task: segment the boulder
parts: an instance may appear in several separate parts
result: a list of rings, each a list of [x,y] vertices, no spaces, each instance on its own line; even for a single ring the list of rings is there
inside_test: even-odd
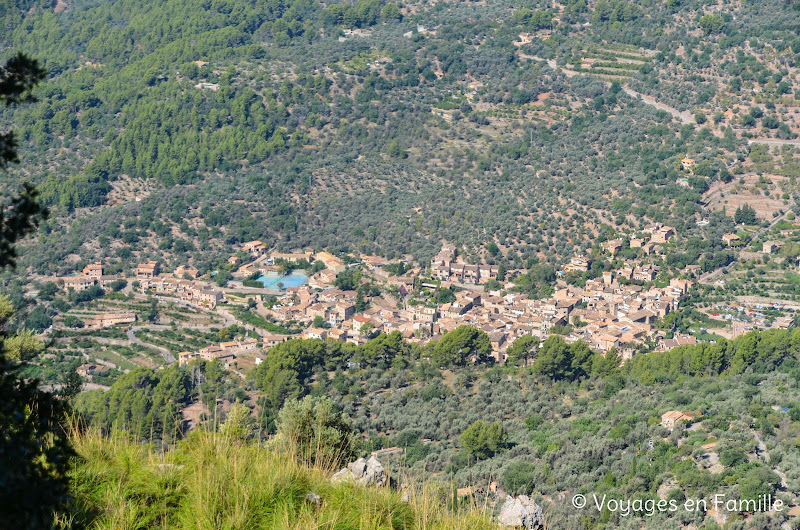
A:
[[[389,480],[388,475],[379,461],[373,455],[367,460],[361,458],[349,464],[333,475],[331,481],[336,482],[346,480],[352,481],[360,485],[381,487],[388,484]]]
[[[507,527],[521,527],[530,530],[541,528],[543,525],[543,513],[542,508],[525,495],[514,497],[507,495],[498,518],[500,525]]]
[[[312,506],[317,509],[320,508],[321,504],[321,498],[318,494],[312,493],[306,494],[305,501]]]

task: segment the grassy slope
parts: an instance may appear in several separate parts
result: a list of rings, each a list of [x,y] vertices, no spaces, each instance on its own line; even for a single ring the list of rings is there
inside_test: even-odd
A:
[[[120,436],[105,437],[91,432],[73,436],[73,443],[79,456],[72,474],[75,505],[71,515],[61,518],[62,528],[193,528],[255,529],[260,528],[313,529],[469,529],[496,528],[488,512],[473,507],[454,515],[448,508],[449,490],[432,485],[421,491],[410,491],[410,502],[403,503],[400,492],[387,488],[367,488],[345,483],[330,484],[329,472],[300,465],[290,458],[254,444],[239,444],[221,435],[197,432],[165,454],[151,447],[131,442]],[[323,500],[318,509],[305,501],[307,493],[317,493]]]

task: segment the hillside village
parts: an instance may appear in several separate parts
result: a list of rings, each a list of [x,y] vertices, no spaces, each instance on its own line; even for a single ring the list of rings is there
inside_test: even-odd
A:
[[[598,351],[618,350],[624,360],[630,358],[639,350],[667,350],[680,345],[697,344],[697,339],[691,334],[673,333],[654,324],[678,308],[693,287],[692,279],[674,277],[656,287],[659,267],[645,262],[623,261],[624,265],[576,287],[559,278],[552,296],[537,298],[514,290],[511,279],[519,272],[500,270],[497,265],[464,263],[455,245],[445,244],[429,264],[420,265],[373,256],[351,259],[324,252],[271,253],[261,241],[249,241],[227,260],[231,277],[221,285],[214,280],[216,273],[202,274],[197,268],[181,265],[168,272],[156,259],[140,263],[131,269],[130,275],[105,275],[101,261],[86,265],[81,274],[58,278],[58,286],[69,292],[78,292],[98,286],[106,290],[131,280],[125,291],[165,302],[178,303],[201,313],[216,314],[218,309],[229,315],[237,307],[251,309],[258,317],[294,334],[279,333],[235,319],[236,323],[251,331],[249,335],[218,342],[196,350],[172,352],[181,365],[195,358],[220,359],[228,366],[241,356],[258,365],[267,349],[292,337],[325,339],[362,344],[381,333],[399,332],[408,342],[423,344],[465,324],[486,332],[491,342],[493,359],[500,365],[507,360],[506,351],[518,338],[528,335],[543,340],[552,334],[562,335],[567,342],[582,340]],[[624,244],[643,249],[646,257],[654,250],[654,243],[665,243],[675,234],[672,228],[658,224],[646,227],[643,236],[605,241],[599,246],[607,259],[613,259]],[[133,311],[97,313],[84,321],[87,329],[142,325]],[[356,284],[347,289],[337,288],[337,277],[349,270],[359,270],[359,282],[378,286],[360,302]],[[559,269],[557,275],[586,273],[592,265],[591,257],[575,256]],[[298,267],[311,267],[309,276],[299,275],[302,285],[283,287],[282,282]],[[788,328],[792,320],[782,317],[771,323],[772,327]],[[435,294],[448,289],[455,296],[441,303]],[[271,286],[259,288],[265,278]]]
[[[532,336],[544,341],[549,335],[559,334],[569,343],[582,340],[601,353],[617,350],[623,359],[698,343],[698,337],[672,332],[657,323],[678,310],[697,287],[691,273],[664,281],[659,267],[646,262],[622,260],[623,265],[573,286],[566,276],[591,272],[594,259],[610,260],[632,240],[614,239],[600,243],[601,255],[575,256],[557,271],[556,290],[549,296],[538,298],[515,291],[513,279],[520,271],[504,271],[494,265],[464,263],[456,246],[446,244],[429,264],[420,265],[373,256],[338,257],[328,252],[273,253],[258,241],[247,242],[228,259],[230,278],[221,285],[214,279],[221,271],[204,273],[190,266],[176,266],[170,271],[158,261],[148,260],[131,268],[129,275],[106,275],[101,261],[87,264],[80,275],[59,278],[58,286],[77,293],[96,287],[107,288],[130,301],[154,301],[158,305],[179,305],[191,310],[193,315],[207,315],[248,331],[219,338],[193,350],[173,351],[178,366],[191,368],[193,360],[218,361],[237,379],[264,361],[267,349],[295,337],[364,344],[379,333],[399,332],[407,342],[425,344],[465,324],[484,331],[490,339],[494,362],[507,363],[507,350],[519,337]],[[714,478],[728,472],[733,456],[755,467],[763,460],[769,463],[769,451],[753,426],[706,410],[660,407],[651,411],[647,425],[658,428],[639,450],[659,462],[676,452],[688,454],[693,472]],[[89,330],[167,328],[164,322],[146,325],[134,311],[96,313],[84,323]],[[92,383],[107,380],[114,370],[107,363],[90,361],[78,366],[77,373]],[[373,452],[388,462],[408,457],[410,448],[391,446]],[[305,285],[274,288],[276,279],[289,280],[297,269],[307,272]],[[719,524],[726,524],[732,515],[713,506],[707,515]],[[661,499],[678,486],[678,478],[668,478],[657,489]],[[770,408],[774,415],[788,415],[791,407],[778,400]],[[771,328],[789,328],[792,320],[783,316],[768,323]],[[357,271],[355,289],[341,289],[343,278]],[[783,498],[792,516],[800,513],[794,495]],[[237,320],[245,309],[261,317],[260,323]],[[481,489],[471,486],[458,488],[458,496],[475,495]],[[432,439],[417,442],[428,451],[442,451]],[[435,294],[444,291],[453,292],[453,300],[441,303]],[[273,287],[249,288],[257,275]],[[266,322],[293,333],[280,333],[264,328]],[[587,420],[574,420],[568,429],[581,429]],[[625,431],[617,425],[611,433],[616,441]],[[366,297],[360,294],[363,285],[375,286]],[[780,489],[786,488],[784,475],[776,475]],[[188,324],[179,331],[188,332],[193,328]],[[218,327],[203,325],[211,332]],[[392,437],[398,432],[386,429]],[[722,311],[720,303],[712,309]]]
[[[0,4],[0,102],[0,387],[0,528],[164,528],[563,529],[800,530],[800,0],[733,1],[559,0],[545,2],[429,0],[274,1],[190,0],[84,2],[17,0]]]

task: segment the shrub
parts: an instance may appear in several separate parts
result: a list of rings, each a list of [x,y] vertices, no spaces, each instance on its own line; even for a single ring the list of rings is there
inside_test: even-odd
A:
[[[301,400],[290,401],[286,403],[278,415],[277,432],[274,442],[278,449],[295,455],[300,462],[334,470],[355,458],[361,450],[359,437],[353,430],[350,418],[339,411],[333,401],[325,397],[307,396]]]
[[[64,326],[71,328],[80,328],[84,327],[84,321],[73,315],[69,315],[64,318]]]
[[[300,465],[283,454],[254,444],[230,444],[228,438],[208,431],[198,430],[172,450],[164,453],[149,446],[131,441],[119,433],[103,438],[96,429],[71,438],[81,458],[75,459],[71,490],[74,509],[59,515],[59,527],[128,528],[133,520],[140,527],[184,529],[211,528],[365,528],[373,529],[428,528],[432,530],[457,529],[492,529],[497,527],[485,510],[469,507],[453,512],[441,496],[435,482],[428,482],[422,488],[412,487],[408,490],[408,502],[403,502],[400,491],[362,487],[346,482],[331,484],[327,473]],[[322,502],[314,509],[307,499],[309,493],[318,494]],[[44,506],[45,516],[52,520],[52,510]]]
[[[507,491],[513,494],[529,494],[532,490],[534,484],[535,466],[529,462],[517,461],[511,464],[505,472],[502,479],[503,485]]]
[[[719,455],[719,460],[722,465],[726,467],[736,466],[747,462],[748,460],[747,456],[741,449],[731,448],[722,451]]]
[[[220,428],[220,433],[235,441],[244,441],[250,438],[255,432],[254,426],[255,422],[248,407],[244,405],[241,404],[233,406],[227,415],[226,420]]]
[[[472,456],[479,460],[489,458],[506,447],[507,434],[505,430],[499,422],[494,422],[490,424],[482,420],[477,420],[462,433],[460,440],[462,449]]]

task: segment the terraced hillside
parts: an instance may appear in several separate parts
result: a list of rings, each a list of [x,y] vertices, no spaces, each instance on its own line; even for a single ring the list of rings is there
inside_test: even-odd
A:
[[[21,134],[24,163],[7,177],[7,183],[26,178],[41,186],[43,200],[56,214],[28,253],[24,265],[34,271],[66,273],[97,256],[122,269],[136,261],[156,257],[213,271],[217,259],[243,241],[258,239],[278,248],[328,247],[335,251],[431,257],[444,239],[458,244],[477,260],[490,240],[504,250],[499,258],[518,268],[533,260],[558,262],[587,251],[606,234],[631,231],[656,220],[676,227],[680,237],[701,237],[718,245],[718,234],[730,228],[722,215],[709,231],[698,230],[693,219],[708,217],[701,194],[722,175],[736,172],[749,157],[745,136],[789,138],[795,133],[794,4],[713,6],[709,3],[582,2],[532,3],[521,8],[511,3],[386,3],[364,0],[355,5],[325,5],[303,0],[288,3],[169,1],[156,6],[125,0],[102,3],[79,1],[47,5],[25,3],[4,12],[6,46],[41,58],[51,74],[35,105],[2,112]],[[725,88],[750,71],[755,94],[728,104]],[[678,183],[686,177],[675,164],[689,154],[704,170],[688,189]],[[764,19],[770,31],[752,22]]]

